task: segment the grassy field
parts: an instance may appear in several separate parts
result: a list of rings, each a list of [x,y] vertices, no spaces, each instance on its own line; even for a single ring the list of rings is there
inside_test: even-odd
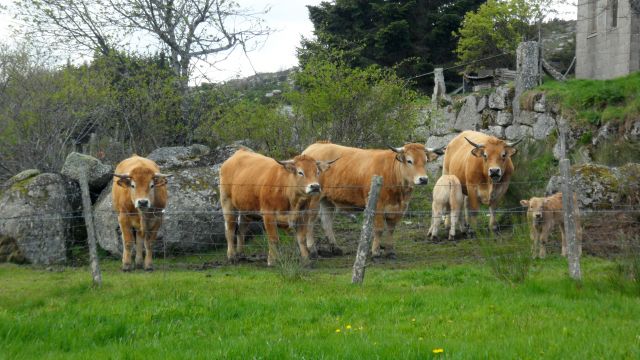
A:
[[[375,264],[368,270],[364,286],[351,286],[349,267],[332,268],[328,262],[308,271],[303,279],[294,281],[283,278],[277,270],[249,264],[235,267],[224,266],[203,271],[172,270],[168,271],[120,273],[117,261],[104,261],[104,287],[97,289],[91,288],[89,270],[85,268],[42,269],[9,265],[0,265],[0,359],[141,358],[304,358],[308,359],[361,358],[423,359],[428,358],[514,358],[531,359],[640,358],[640,297],[617,288],[608,280],[615,266],[610,261],[585,257],[583,264],[584,281],[580,287],[566,278],[566,261],[557,257],[534,263],[529,279],[518,285],[508,285],[495,279],[487,266],[475,264],[435,264],[396,269],[393,262]]]

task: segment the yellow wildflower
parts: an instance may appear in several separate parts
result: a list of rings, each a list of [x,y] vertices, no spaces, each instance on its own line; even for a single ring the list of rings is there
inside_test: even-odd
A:
[[[347,326],[346,324],[346,329],[351,329],[352,327],[349,323]]]
[[[441,348],[436,348],[431,351],[435,354],[443,353],[445,351]]]
[[[336,333],[340,333],[341,332],[341,328],[340,330],[339,328],[335,330]]]

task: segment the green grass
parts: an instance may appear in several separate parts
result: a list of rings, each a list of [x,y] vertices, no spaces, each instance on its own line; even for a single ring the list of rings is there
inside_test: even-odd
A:
[[[548,100],[559,104],[564,115],[580,124],[588,124],[597,126],[611,121],[620,122],[637,118],[640,114],[640,71],[627,76],[609,80],[589,80],[579,79],[562,82],[553,81],[547,82],[536,90],[545,92]]]
[[[124,273],[117,271],[117,261],[104,261],[104,286],[98,289],[91,288],[88,268],[65,268],[60,272],[8,265],[0,265],[0,359],[189,358],[326,358],[411,358],[553,358],[621,358],[636,359],[640,357],[640,299],[615,288],[607,279],[615,267],[613,263],[593,258],[583,259],[584,282],[581,287],[567,279],[565,260],[553,258],[534,262],[530,277],[521,285],[508,285],[497,280],[486,266],[473,264],[417,266],[394,271],[389,264],[377,264],[367,269],[364,286],[350,286],[350,269],[318,267],[300,281],[284,281],[275,269],[247,265],[202,271],[167,271]],[[444,354],[433,355],[434,348],[444,348]]]

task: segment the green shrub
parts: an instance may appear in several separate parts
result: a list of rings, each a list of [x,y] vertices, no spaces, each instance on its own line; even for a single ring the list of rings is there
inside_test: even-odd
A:
[[[494,276],[500,280],[511,284],[524,282],[528,275],[532,265],[531,246],[527,227],[521,226],[516,226],[512,227],[512,232],[497,235],[483,231],[484,227],[479,226],[478,231],[479,242],[482,254],[485,261],[489,266]]]
[[[638,162],[640,158],[640,143],[621,140],[623,141],[613,139],[600,142],[597,147],[593,148],[592,155],[594,162],[608,166],[621,166],[630,162]]]

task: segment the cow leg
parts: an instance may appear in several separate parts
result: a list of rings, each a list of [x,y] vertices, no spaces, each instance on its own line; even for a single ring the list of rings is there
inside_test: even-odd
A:
[[[449,231],[449,239],[450,241],[455,240],[455,235],[457,226],[458,226],[460,214],[460,209],[458,208],[454,205],[452,205],[449,211],[449,216],[451,220]]]
[[[472,235],[477,227],[477,218],[479,207],[479,200],[477,195],[477,191],[474,185],[469,187],[468,204],[468,215],[469,233]]]
[[[237,217],[235,213],[232,209],[225,209],[223,205],[223,213],[225,224],[225,235],[227,242],[227,257],[229,261],[233,263],[237,262],[237,260],[234,243],[235,234],[237,223]]]
[[[537,229],[535,225],[534,224],[530,224],[530,237],[532,244],[531,248],[532,254],[532,258],[534,259],[538,257],[539,238],[539,234]]]
[[[306,244],[307,222],[306,217],[300,220],[300,224],[296,228],[296,238],[298,243],[301,256],[304,264],[308,264],[310,255],[309,251]]]
[[[136,248],[135,259],[135,268],[138,269],[142,269],[143,267],[143,254],[144,238],[145,238],[144,234],[142,230],[137,230],[135,234],[135,244]]]
[[[431,226],[429,230],[428,235],[433,241],[437,240],[438,236],[438,229],[440,224],[442,220],[442,214],[439,207],[433,204],[432,209],[432,217]]]
[[[237,229],[236,240],[237,244],[236,253],[236,257],[239,259],[244,257],[244,249],[246,234],[250,223],[250,219],[243,215],[239,215],[238,218]]]
[[[163,220],[162,218],[156,218],[146,232],[144,238],[145,255],[144,262],[144,271],[153,271],[153,245],[158,235],[159,230],[162,224]]]
[[[542,228],[542,230],[539,236],[539,257],[543,260],[546,256],[546,245],[551,228],[547,223],[545,223]]]
[[[329,242],[330,247],[332,255],[342,255],[342,251],[339,247],[336,240],[335,233],[333,227],[333,223],[335,215],[336,209],[329,201],[323,198],[320,202],[319,210],[319,214],[321,219],[321,223],[326,237]]]
[[[382,256],[382,252],[380,246],[380,244],[384,229],[384,215],[381,210],[376,210],[376,214],[374,218],[374,230],[372,246],[372,257],[378,257]]]
[[[493,202],[491,202],[489,208],[490,217],[489,224],[489,229],[494,232],[498,232],[498,227],[496,222],[495,209],[497,205]]]
[[[567,240],[565,234],[564,226],[561,223],[560,227],[561,239],[561,255],[564,257],[568,256],[567,255]]]
[[[134,237],[133,232],[126,214],[121,213],[118,217],[118,220],[122,234],[123,244],[122,267],[122,271],[130,271],[132,268],[131,252],[133,247]]]
[[[383,238],[384,240],[385,255],[389,258],[395,258],[396,256],[394,245],[393,235],[397,224],[400,220],[402,218],[402,214],[394,214],[394,215],[386,217],[387,232],[385,237]]]
[[[265,230],[267,233],[269,244],[268,258],[267,261],[268,266],[273,266],[277,258],[277,246],[279,239],[277,229],[277,221],[274,215],[270,214],[263,214],[263,218]]]

